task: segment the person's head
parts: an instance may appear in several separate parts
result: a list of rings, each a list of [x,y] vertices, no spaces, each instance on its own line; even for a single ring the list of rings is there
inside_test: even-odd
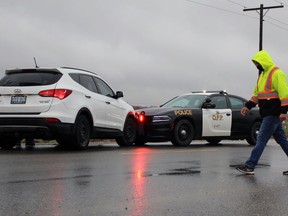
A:
[[[261,65],[261,64],[254,60],[252,60],[252,61],[259,71],[262,71],[260,72],[264,71],[264,69]]]
[[[268,53],[268,52],[264,50],[260,50],[253,58],[252,61],[260,72],[268,70],[276,64],[274,62]]]

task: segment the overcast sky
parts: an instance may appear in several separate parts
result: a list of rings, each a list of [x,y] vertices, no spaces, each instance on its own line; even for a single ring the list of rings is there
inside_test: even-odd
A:
[[[264,7],[273,6],[279,6],[283,2],[284,8],[270,9],[264,17],[263,48],[269,52],[278,66],[288,75],[288,0],[231,0],[107,0],[0,0],[0,25],[1,29],[0,40],[0,76],[2,77],[6,69],[29,67],[34,67],[33,56],[40,67],[56,67],[67,66],[85,69],[93,71],[100,75],[115,91],[120,90],[124,91],[124,100],[133,105],[159,105],[177,95],[191,91],[202,90],[219,90],[226,89],[229,93],[241,95],[246,98],[250,98],[257,78],[257,71],[250,60],[259,49],[259,14],[255,11],[243,11],[244,7],[249,8],[258,8],[263,3]]]

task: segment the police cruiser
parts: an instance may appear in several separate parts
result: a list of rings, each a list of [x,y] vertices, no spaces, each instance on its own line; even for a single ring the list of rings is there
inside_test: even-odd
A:
[[[187,146],[194,140],[205,140],[212,144],[217,144],[222,140],[233,140],[246,139],[250,145],[255,145],[257,134],[259,130],[261,122],[261,118],[257,107],[250,110],[247,115],[242,116],[240,112],[247,100],[238,96],[229,94],[225,91],[203,91],[188,93],[175,97],[159,107],[155,108],[136,109],[137,121],[137,132],[136,145],[143,145],[147,142],[156,142],[171,141],[174,146]]]

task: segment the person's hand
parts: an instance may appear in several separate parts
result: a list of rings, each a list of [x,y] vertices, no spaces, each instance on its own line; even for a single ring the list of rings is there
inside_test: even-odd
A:
[[[287,119],[287,114],[285,114],[281,113],[279,117],[281,121],[283,121]]]
[[[245,116],[245,115],[248,110],[248,108],[247,107],[243,107],[240,112],[241,112],[241,115],[244,116]]]

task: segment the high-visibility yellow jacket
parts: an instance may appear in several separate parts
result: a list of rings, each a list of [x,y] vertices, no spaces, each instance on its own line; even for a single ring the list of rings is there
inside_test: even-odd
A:
[[[262,50],[253,57],[252,61],[260,64],[264,70],[259,76],[257,83],[254,89],[254,94],[251,98],[246,104],[246,106],[249,110],[257,105],[259,106],[260,114],[262,117],[270,115],[278,116],[282,113],[287,113],[288,109],[288,87],[285,73],[280,69],[276,66],[274,62],[266,50]]]

